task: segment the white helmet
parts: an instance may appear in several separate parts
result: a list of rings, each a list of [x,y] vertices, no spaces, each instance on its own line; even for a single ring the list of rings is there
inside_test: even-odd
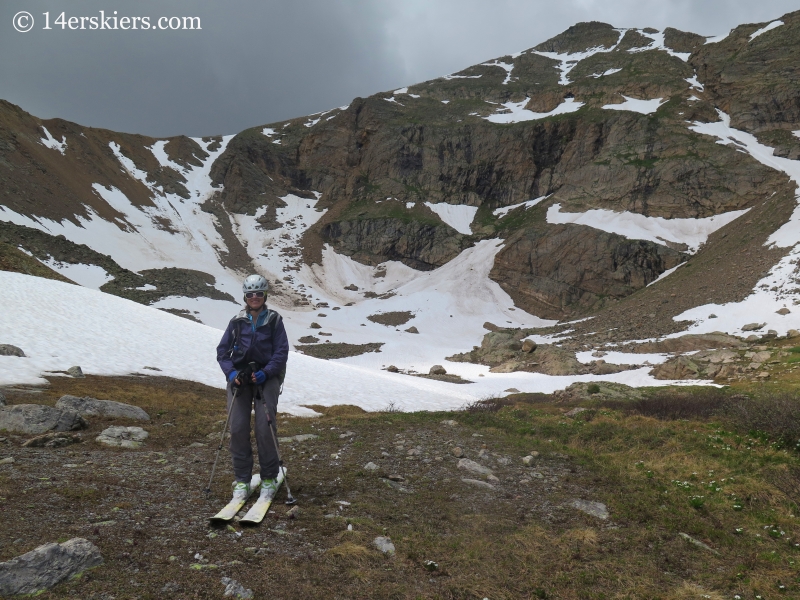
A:
[[[243,293],[263,291],[266,295],[268,288],[268,281],[263,276],[256,274],[247,277],[244,281],[242,289],[243,289]]]

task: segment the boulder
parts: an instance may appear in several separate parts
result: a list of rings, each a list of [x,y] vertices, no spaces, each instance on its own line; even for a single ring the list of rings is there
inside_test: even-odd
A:
[[[522,351],[526,353],[531,353],[536,349],[537,345],[533,340],[527,339],[522,342]]]
[[[56,404],[56,408],[71,410],[85,417],[101,417],[124,418],[135,420],[146,421],[150,420],[148,413],[139,407],[114,401],[104,400],[99,400],[88,397],[79,397],[68,395],[60,397]]]
[[[26,357],[26,356],[22,349],[16,346],[8,344],[0,344],[0,356],[7,356]]]
[[[83,378],[85,377],[80,366],[73,366],[69,368],[66,370],[67,374],[75,378]]]
[[[654,378],[662,380],[679,380],[696,379],[700,378],[700,368],[696,363],[686,356],[679,356],[655,367],[650,373]]]
[[[0,564],[0,596],[5,597],[15,595],[29,595],[38,594],[51,588],[63,581],[74,577],[87,570],[101,565],[103,561],[99,549],[90,542],[81,538],[74,538],[61,544],[49,543],[41,546],[21,556]]]
[[[480,474],[487,475],[494,474],[492,470],[476,462],[466,458],[463,458],[458,461],[457,468],[466,470],[475,473]]]
[[[405,330],[405,332],[406,332],[414,334],[419,334],[419,333],[418,329],[414,326],[412,326]]]
[[[488,321],[483,324],[483,328],[493,332],[497,331],[499,329],[498,326]]]
[[[429,375],[443,375],[447,374],[447,373],[443,366],[439,365],[435,365],[431,367],[429,371]]]
[[[743,332],[756,331],[762,328],[767,324],[765,323],[751,323],[744,325],[741,329]]]
[[[786,337],[790,339],[793,338],[800,337],[800,331],[799,331],[795,329],[789,329],[787,333]]]
[[[785,316],[786,315],[791,313],[791,312],[788,308],[784,307],[775,312],[777,313],[777,314]]]
[[[97,442],[112,446],[116,446],[126,448],[138,448],[142,446],[145,439],[149,438],[149,433],[140,427],[123,427],[115,426],[104,429],[96,439]]]
[[[18,405],[0,407],[0,431],[6,430],[10,432],[37,435],[43,434],[49,431],[70,431],[84,428],[89,425],[79,414],[74,411],[33,404],[22,404]]]

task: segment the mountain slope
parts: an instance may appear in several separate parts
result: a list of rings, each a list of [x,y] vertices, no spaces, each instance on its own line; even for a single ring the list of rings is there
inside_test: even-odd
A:
[[[334,344],[324,353],[343,356],[382,344],[381,350],[340,360],[377,369],[394,365],[417,372],[481,342],[485,323],[523,330],[550,325],[555,319],[593,318],[570,325],[571,335],[553,341],[575,350],[704,328],[692,309],[745,302],[766,285],[773,301],[791,306],[798,299],[795,270],[800,113],[797,58],[800,51],[800,11],[769,24],[742,25],[719,41],[676,30],[618,29],[603,23],[582,23],[526,51],[494,59],[438,79],[352,101],[351,105],[222,137],[157,139],[88,128],[56,119],[42,121],[7,103],[0,104],[0,238],[80,283],[221,327],[236,310],[241,276],[256,270],[271,279],[271,303],[285,313],[293,345]],[[383,314],[407,313],[418,334],[381,324]],[[781,335],[797,325],[791,314],[773,324]],[[718,322],[714,325],[739,335],[742,323]]]

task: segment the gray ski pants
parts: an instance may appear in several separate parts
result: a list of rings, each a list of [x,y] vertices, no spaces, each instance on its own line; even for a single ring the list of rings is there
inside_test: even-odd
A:
[[[279,463],[272,435],[277,435],[276,413],[281,384],[277,378],[271,378],[260,386],[254,384],[239,386],[234,403],[233,396],[235,389],[229,382],[227,389],[228,407],[230,414],[230,450],[232,455],[233,467],[236,481],[250,482],[253,468],[253,458],[250,435],[251,425],[251,410],[255,404],[255,429],[261,479],[274,478],[278,475]],[[273,432],[270,431],[265,412],[265,404],[273,424]]]

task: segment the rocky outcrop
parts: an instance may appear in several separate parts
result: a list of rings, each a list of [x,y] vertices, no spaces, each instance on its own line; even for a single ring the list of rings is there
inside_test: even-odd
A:
[[[122,418],[145,421],[149,421],[150,418],[146,411],[139,407],[114,401],[104,400],[99,400],[88,397],[78,397],[69,395],[65,395],[60,398],[55,405],[57,409],[68,410],[74,411],[84,417],[99,417]]]
[[[490,372],[505,373],[521,371],[540,373],[558,376],[585,374],[591,373],[597,375],[614,373],[629,369],[629,366],[610,365],[601,360],[595,361],[587,365],[581,363],[575,358],[575,353],[555,345],[546,344],[528,345],[523,349],[523,339],[526,333],[522,330],[499,330],[485,335],[480,347],[475,347],[472,351],[451,356],[446,359],[453,362],[468,362],[490,366]]]
[[[686,258],[681,253],[664,246],[641,240],[632,240],[585,226],[573,225],[557,225],[544,230],[530,229],[520,232],[508,239],[505,246],[497,256],[490,276],[514,299],[515,303],[533,314],[547,318],[559,318],[569,311],[585,309],[595,306],[602,297],[622,298],[654,281],[663,272],[680,264]]]
[[[39,435],[51,431],[60,432],[77,430],[87,427],[87,423],[79,414],[72,410],[60,409],[42,405],[30,404],[20,404],[0,407],[0,431],[5,431],[16,433]]]
[[[86,539],[74,538],[60,544],[50,543],[38,547],[30,552],[6,562],[0,563],[0,596],[7,597],[21,595],[35,595],[52,588],[61,582],[76,576],[85,571],[103,564],[103,559],[99,549]]]
[[[433,225],[396,219],[368,219],[370,220],[338,221],[327,224],[320,232],[323,239],[331,244],[337,251],[363,263],[375,265],[388,260],[398,260],[411,267],[421,270],[430,270],[446,263],[454,258],[468,245],[464,236],[444,225]]]

